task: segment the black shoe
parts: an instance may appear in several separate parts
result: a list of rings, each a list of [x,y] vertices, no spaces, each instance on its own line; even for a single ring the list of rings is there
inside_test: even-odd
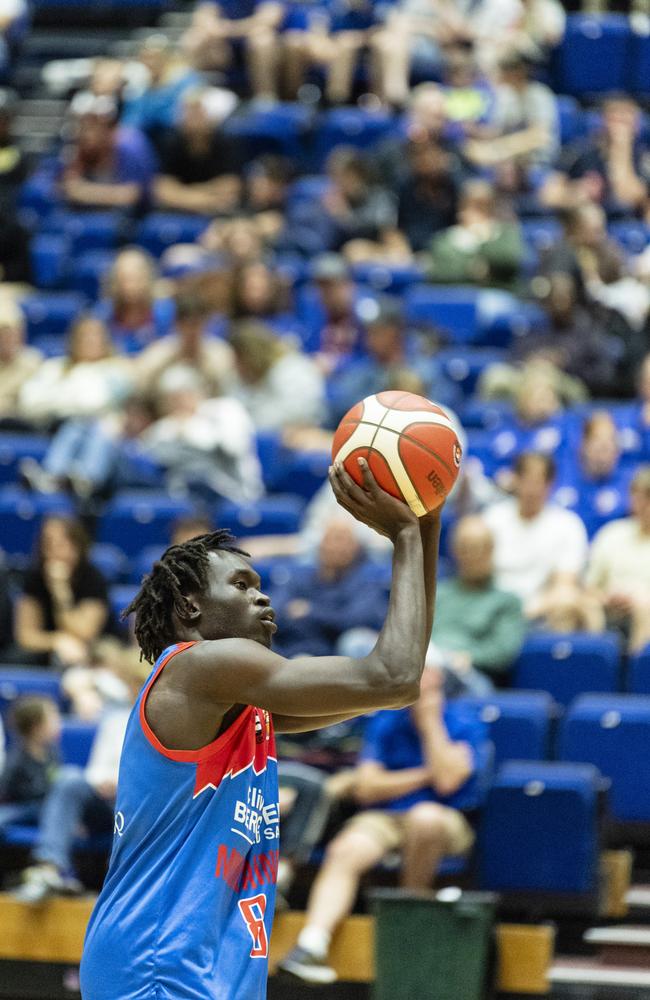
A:
[[[318,958],[297,944],[277,965],[278,971],[288,974],[304,982],[314,984],[329,984],[335,982],[338,977],[336,971],[328,965],[326,961]]]

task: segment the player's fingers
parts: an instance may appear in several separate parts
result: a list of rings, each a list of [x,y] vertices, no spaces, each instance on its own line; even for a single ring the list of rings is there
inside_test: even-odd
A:
[[[363,506],[367,503],[368,498],[367,494],[354,480],[349,474],[342,463],[336,463],[335,468],[339,483],[342,489],[349,497],[353,501]]]
[[[359,458],[359,464],[363,481],[363,486],[366,491],[372,495],[375,495],[380,488],[377,483],[375,478],[371,471],[368,463],[365,458]]]

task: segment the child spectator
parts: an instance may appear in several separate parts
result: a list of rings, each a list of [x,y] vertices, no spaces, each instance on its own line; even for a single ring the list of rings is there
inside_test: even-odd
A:
[[[37,696],[25,696],[16,700],[11,711],[11,725],[18,740],[9,752],[0,777],[0,832],[11,823],[22,823],[31,824],[38,821],[43,802],[51,786],[58,768],[58,744],[61,727],[61,721],[58,706],[49,698]]]

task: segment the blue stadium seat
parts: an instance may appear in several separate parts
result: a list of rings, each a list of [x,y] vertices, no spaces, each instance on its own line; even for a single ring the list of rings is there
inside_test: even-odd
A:
[[[626,253],[633,255],[643,252],[650,242],[650,226],[639,221],[616,221],[611,223],[608,227],[609,235],[622,246]]]
[[[632,92],[646,96],[650,91],[650,36],[635,31],[632,36],[630,44],[629,63],[629,77],[628,86]]]
[[[118,546],[131,558],[145,547],[158,544],[162,547],[168,544],[169,534],[174,521],[181,517],[188,516],[195,512],[195,506],[191,501],[143,491],[135,490],[124,492],[112,499],[107,505],[99,523],[98,541]]]
[[[47,219],[47,232],[66,234],[70,244],[72,253],[77,254],[90,250],[117,248],[124,223],[122,213],[107,211],[99,211],[77,212],[65,210],[57,210]]]
[[[375,292],[401,296],[410,286],[424,281],[425,276],[421,268],[414,264],[396,265],[387,265],[375,263],[361,263],[353,266],[352,271],[353,279],[359,284],[366,286]]]
[[[597,891],[600,839],[598,812],[602,780],[597,768],[584,764],[550,763],[519,761],[502,764],[495,778],[484,809],[479,838],[479,863],[481,888],[493,891],[509,893],[527,893],[534,892],[565,895],[587,895]]]
[[[27,296],[20,303],[26,317],[28,334],[30,341],[39,335],[64,334],[76,318],[83,310],[87,303],[86,299],[77,293],[69,292],[50,292],[48,293],[34,293]]]
[[[312,113],[306,106],[294,103],[281,103],[264,109],[260,108],[235,115],[228,119],[224,126],[225,133],[239,138],[244,144],[249,158],[254,158],[266,152],[278,153],[298,161],[302,160],[305,148],[305,140],[312,122]]]
[[[499,765],[507,760],[547,760],[550,751],[551,725],[556,712],[556,707],[550,693],[543,691],[518,692],[512,691],[498,691],[484,698],[462,698],[463,702],[477,706],[482,720],[489,728],[489,736],[495,748],[495,763]]]
[[[331,182],[328,176],[323,174],[317,174],[313,175],[306,175],[295,180],[288,189],[287,194],[287,207],[290,210],[302,202],[313,203],[319,201],[331,186]]]
[[[568,95],[556,95],[556,102],[559,120],[560,140],[562,146],[568,145],[585,134],[584,112],[575,98]]]
[[[50,697],[61,706],[65,700],[61,690],[60,677],[56,672],[49,670],[17,666],[0,666],[0,714],[5,716],[17,698],[27,695],[38,695]]]
[[[199,216],[176,213],[167,213],[157,212],[149,215],[144,219],[138,231],[136,242],[151,253],[154,257],[159,257],[168,247],[178,243],[194,243],[207,227],[210,220]]]
[[[0,433],[0,483],[14,483],[17,479],[20,460],[27,457],[32,458],[40,462],[46,454],[49,442],[46,437],[38,435],[26,435],[10,433]]]
[[[650,823],[650,755],[647,750],[650,745],[650,697],[631,695],[583,695],[570,706],[561,728],[559,755],[561,759],[594,764],[611,783],[608,799],[610,815],[618,822],[637,822]]]
[[[472,287],[455,286],[416,285],[408,290],[405,297],[405,308],[407,321],[415,326],[430,326],[448,334],[453,342],[461,344],[470,344],[476,341],[478,333],[477,307],[479,291]]]
[[[474,396],[469,398],[459,411],[459,415],[463,426],[467,430],[483,430],[492,431],[507,424],[512,418],[512,405],[506,401],[498,400],[483,400]],[[462,374],[463,357],[458,357],[457,371]]]
[[[129,575],[130,582],[139,586],[144,575],[151,572],[154,562],[161,556],[167,545],[167,540],[165,543],[146,547],[131,560],[131,571]]]
[[[316,170],[321,169],[333,149],[339,145],[353,146],[365,149],[398,132],[399,126],[391,114],[384,111],[370,111],[352,107],[341,107],[324,112],[318,119],[315,126],[313,157],[313,164]]]
[[[96,724],[75,719],[65,718],[62,724],[60,746],[62,763],[66,765],[75,765],[82,768],[86,766],[97,730]]]
[[[95,249],[86,251],[69,261],[65,277],[65,284],[68,289],[80,293],[95,302],[102,294],[102,283],[115,260],[115,252],[108,249]]]
[[[71,246],[69,238],[65,235],[60,235],[41,232],[33,234],[30,245],[30,256],[33,275],[36,286],[42,289],[52,289],[60,287],[65,277]]]
[[[261,580],[261,588],[264,593],[271,594],[277,589],[285,586],[289,581],[296,562],[295,557],[274,556],[263,558],[257,558],[253,560],[254,569],[259,573]]]
[[[240,505],[230,502],[226,502],[219,506],[217,518],[220,527],[229,529],[237,536],[276,534],[289,534],[298,531],[305,504],[303,498],[290,494],[271,496],[252,504]]]
[[[70,498],[60,494],[49,495],[28,493],[15,486],[8,486],[0,489],[0,547],[10,555],[32,553],[43,516],[51,514],[67,516],[74,513],[74,507]]]
[[[643,649],[630,657],[628,663],[628,669],[627,688],[630,693],[641,695],[650,695],[650,644]]]
[[[621,14],[610,14],[598,16],[577,14],[568,17],[564,39],[554,54],[553,63],[554,89],[562,93],[578,96],[589,93],[622,90],[626,89],[631,43],[631,31],[628,18]]]
[[[111,544],[96,543],[92,547],[90,553],[90,562],[99,569],[109,584],[118,583],[128,572],[128,561],[121,548]]]
[[[587,692],[616,692],[620,689],[621,671],[621,649],[619,637],[614,633],[599,635],[576,633],[569,634],[535,633],[527,637],[522,651],[514,667],[514,686],[518,688],[548,691],[561,705],[568,705],[577,695]]]
[[[330,452],[317,451],[303,452],[296,452],[286,449],[283,454],[283,459],[280,465],[276,466],[271,478],[273,490],[279,493],[293,493],[309,501],[326,480],[331,458]]]
[[[124,623],[120,623],[120,617],[124,609],[129,605],[136,595],[139,589],[139,585],[129,584],[111,586],[109,593],[109,601],[112,615],[115,621],[119,623],[124,627]]]
[[[499,348],[471,347],[450,347],[442,350],[437,354],[437,359],[450,379],[458,384],[465,396],[471,397],[475,390],[478,381],[482,373],[487,366],[505,361],[505,352]]]

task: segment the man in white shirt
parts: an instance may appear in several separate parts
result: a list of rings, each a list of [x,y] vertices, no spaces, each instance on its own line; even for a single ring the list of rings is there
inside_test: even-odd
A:
[[[555,611],[573,601],[578,602],[582,599],[581,579],[587,558],[588,542],[585,526],[576,514],[550,503],[549,497],[555,474],[554,462],[550,456],[531,452],[521,454],[515,462],[513,488],[514,496],[486,510],[484,517],[494,537],[495,584],[500,589],[514,593],[519,597],[529,618],[546,618],[549,625],[555,620]]]
[[[586,578],[587,585],[592,588],[604,607],[609,622],[629,633],[630,649],[637,652],[650,642],[650,466],[639,467],[632,481],[630,493],[632,516],[612,521],[601,528],[593,539]]]

